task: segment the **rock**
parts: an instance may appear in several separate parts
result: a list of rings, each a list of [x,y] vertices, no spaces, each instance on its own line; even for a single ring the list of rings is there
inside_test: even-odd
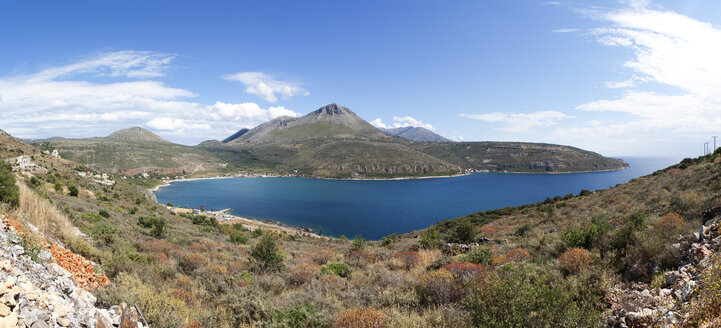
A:
[[[0,261],[0,269],[4,270],[5,271],[10,271],[10,270],[12,266],[10,260],[6,259],[4,259]]]
[[[96,311],[95,315],[96,323],[96,327],[99,328],[112,328],[114,327],[111,321],[100,313],[99,311]]]
[[[59,318],[55,321],[61,326],[66,327],[70,325],[70,320],[68,318],[60,317],[62,318]]]
[[[119,328],[136,328],[138,325],[140,320],[139,315],[135,307],[128,307],[126,303],[121,303],[121,315]]]
[[[16,328],[18,325],[18,318],[17,314],[14,312],[9,315],[0,319],[0,328]]]
[[[679,279],[681,274],[680,273],[679,271],[668,271],[670,272],[665,273],[664,278],[665,283],[669,286],[673,286],[678,279]]]
[[[0,317],[4,317],[8,316],[12,312],[9,307],[4,304],[0,303]]]
[[[31,328],[49,328],[48,324],[44,321],[36,321],[36,322],[32,324]]]

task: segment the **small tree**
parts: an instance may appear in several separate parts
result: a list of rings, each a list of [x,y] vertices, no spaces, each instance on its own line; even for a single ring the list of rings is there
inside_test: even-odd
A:
[[[353,239],[351,249],[351,251],[361,250],[365,249],[366,245],[366,241],[362,236],[358,235]]]
[[[252,248],[251,253],[258,269],[262,271],[279,271],[282,267],[282,261],[283,259],[277,248],[275,241],[271,235],[266,233],[263,236],[262,240]]]
[[[74,184],[69,184],[68,186],[69,194],[72,196],[76,197],[79,195],[79,191],[78,187]]]
[[[18,188],[16,184],[15,175],[13,174],[11,165],[0,161],[0,202],[6,203],[13,207],[17,207],[19,204],[19,195]]]
[[[54,184],[54,190],[59,193],[63,191],[63,186],[62,182],[58,181],[57,180]]]
[[[441,245],[440,238],[440,234],[435,227],[430,227],[424,231],[419,241],[419,247],[426,249],[432,249],[437,248]]]
[[[475,237],[475,226],[469,221],[463,221],[456,225],[453,236],[453,241],[460,243],[469,243],[473,241]]]

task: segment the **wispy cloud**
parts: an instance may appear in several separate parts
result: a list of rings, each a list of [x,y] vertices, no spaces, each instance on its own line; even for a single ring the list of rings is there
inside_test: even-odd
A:
[[[425,123],[410,116],[405,116],[401,117],[395,116],[397,117],[393,117],[393,124],[384,124],[380,118],[375,119],[370,122],[374,126],[387,129],[392,128],[396,128],[412,126],[413,127],[421,127],[435,132],[435,128],[431,124]]]
[[[529,133],[535,128],[553,126],[563,119],[572,117],[558,111],[538,111],[529,113],[512,113],[498,112],[482,114],[459,114],[461,117],[493,123],[501,123],[506,125],[496,129],[501,131],[513,133]]]
[[[616,98],[601,99],[578,105],[577,110],[589,112],[611,112],[627,114],[626,120],[613,124],[614,129],[588,124],[558,131],[558,135],[574,138],[581,136],[603,140],[618,140],[626,149],[629,140],[654,140],[633,150],[638,152],[663,151],[664,145],[699,142],[712,134],[718,134],[721,123],[721,36],[721,30],[710,23],[699,21],[672,11],[649,9],[650,1],[626,1],[627,7],[618,10],[594,11],[594,17],[608,24],[586,32],[602,45],[627,49],[633,53],[632,58],[623,63],[623,67],[631,71],[631,76],[626,81],[605,83],[608,88],[625,88]],[[657,88],[656,85],[665,85],[666,89]],[[664,91],[670,87],[676,90]]]
[[[246,87],[245,92],[249,94],[255,95],[266,101],[273,103],[277,102],[279,96],[284,99],[287,99],[300,94],[307,95],[309,94],[299,83],[288,81],[277,80],[267,74],[260,72],[238,72],[240,73],[230,74],[223,76],[224,80],[241,82]]]
[[[199,138],[221,138],[241,127],[249,127],[281,115],[297,116],[297,113],[279,106],[265,109],[254,103],[231,104],[218,101],[211,105],[188,101],[197,95],[189,90],[172,87],[153,79],[162,77],[171,67],[174,55],[141,51],[121,51],[96,54],[66,65],[51,67],[35,72],[0,77],[0,121],[3,128],[22,137],[48,137],[43,134],[52,129],[54,135],[73,136],[104,135],[113,130],[133,125],[141,125],[175,136],[192,135],[193,143]]]

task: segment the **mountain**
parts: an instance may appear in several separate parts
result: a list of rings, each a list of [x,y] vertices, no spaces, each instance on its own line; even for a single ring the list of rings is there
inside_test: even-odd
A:
[[[250,130],[246,128],[243,128],[227,138],[222,140],[221,142],[223,143],[227,143],[232,141],[235,140],[240,137],[244,134]]]
[[[140,127],[132,127],[125,129],[119,130],[105,137],[107,139],[111,139],[130,142],[147,142],[164,143],[168,143],[170,142],[157,135],[147,130]]]
[[[138,127],[133,127],[114,132],[105,137],[73,139],[69,138],[53,138],[35,141],[34,145],[45,150],[58,149],[61,157],[75,161],[94,169],[112,173],[119,173],[127,175],[135,175],[143,173],[155,173],[163,175],[175,175],[196,172],[220,172],[225,169],[226,164],[202,148],[181,145],[172,143],[145,129]]]
[[[263,168],[267,170],[284,173],[297,171],[303,175],[318,177],[389,177],[457,174],[464,170],[523,172],[569,172],[617,169],[624,168],[622,160],[607,158],[595,153],[572,147],[558,145],[512,142],[417,142],[408,139],[445,139],[423,128],[403,128],[389,132],[379,130],[358,116],[348,108],[335,104],[329,104],[298,118],[283,116],[259,125],[226,143],[209,141],[198,145],[220,158],[239,167]]]
[[[388,128],[379,128],[380,130],[389,134],[399,136],[403,138],[415,141],[444,142],[451,142],[451,140],[445,138],[427,129],[420,127],[414,127],[408,126],[410,127]]]

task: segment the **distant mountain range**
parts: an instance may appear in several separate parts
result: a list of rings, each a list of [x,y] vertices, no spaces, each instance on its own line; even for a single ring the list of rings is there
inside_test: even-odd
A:
[[[73,139],[57,138],[35,141],[36,145],[46,149],[59,149],[62,156],[95,168],[119,173],[156,172],[216,174],[220,172],[255,171],[280,174],[290,173],[304,176],[345,178],[364,177],[368,178],[452,175],[468,170],[523,172],[569,172],[619,169],[627,165],[620,160],[604,157],[596,153],[572,147],[547,144],[512,142],[452,142],[426,129],[414,127],[380,130],[359,117],[349,109],[335,104],[330,104],[301,117],[279,117],[250,129],[242,129],[222,141],[208,140],[196,146],[184,146],[171,143],[147,130],[137,127],[121,130],[102,138]]]
[[[380,128],[378,129],[389,134],[399,136],[410,140],[417,141],[440,142],[451,142],[451,140],[445,138],[427,129],[421,127],[417,127],[407,126],[409,127],[387,128]]]

